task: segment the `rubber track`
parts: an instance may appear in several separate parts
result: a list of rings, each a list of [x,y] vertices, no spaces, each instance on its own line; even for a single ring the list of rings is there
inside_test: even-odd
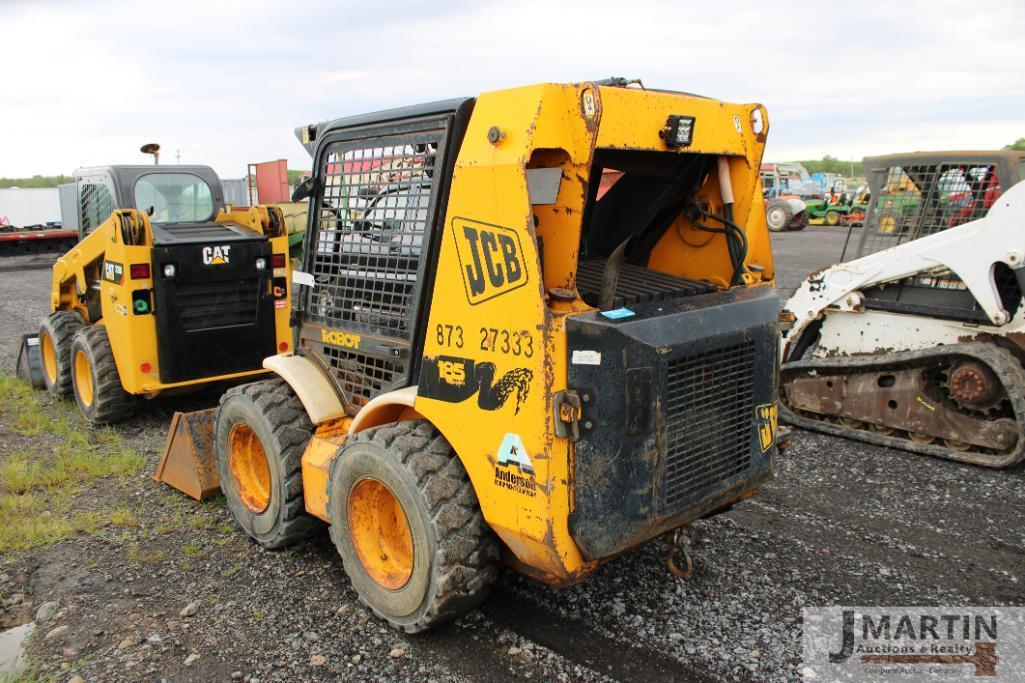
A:
[[[82,317],[77,313],[66,311],[56,311],[49,314],[43,325],[48,324],[57,357],[57,382],[49,389],[50,393],[61,398],[68,398],[72,396],[71,355],[71,346],[74,336],[84,324]]]
[[[80,339],[80,344],[88,348],[94,364],[94,393],[92,415],[85,416],[94,424],[110,424],[124,421],[133,415],[135,407],[133,397],[124,390],[106,329],[101,324],[80,328],[75,339]]]
[[[957,357],[968,357],[980,361],[992,370],[1001,381],[1012,406],[1018,431],[1018,439],[1013,450],[1005,454],[997,454],[974,451],[964,452],[938,445],[917,443],[908,438],[889,436],[823,421],[795,411],[786,404],[785,390],[779,391],[780,419],[799,427],[883,446],[994,468],[1006,468],[1021,462],[1025,455],[1025,370],[1010,352],[992,344],[981,342],[972,342],[950,347],[940,346],[920,351],[908,351],[879,355],[800,360],[784,364],[781,368],[781,382],[785,384],[787,375],[809,370],[824,371],[831,374],[855,373],[866,370],[878,371],[888,366],[911,367],[918,363]]]
[[[264,450],[269,454],[273,450],[280,454],[285,475],[284,489],[286,494],[276,532],[270,539],[256,541],[262,546],[269,549],[281,548],[306,538],[320,527],[319,521],[308,515],[305,510],[301,465],[302,455],[314,429],[301,402],[284,380],[275,378],[234,387],[225,392],[220,400],[216,422],[220,423],[220,408],[230,397],[240,396],[255,405],[258,411],[265,415],[272,426],[273,447]]]
[[[427,421],[404,421],[362,431],[352,437],[352,442],[371,442],[398,454],[404,467],[412,474],[427,505],[436,539],[434,595],[429,597],[430,606],[423,616],[413,624],[400,625],[392,623],[393,628],[415,634],[474,609],[490,594],[491,588],[498,575],[497,563],[499,548],[495,535],[485,521],[474,491],[464,468],[448,441]],[[387,621],[388,617],[360,596],[360,600],[380,618]],[[345,532],[331,525],[331,536]]]

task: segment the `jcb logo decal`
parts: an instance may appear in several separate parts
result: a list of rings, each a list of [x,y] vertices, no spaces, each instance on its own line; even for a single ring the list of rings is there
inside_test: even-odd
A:
[[[756,418],[756,423],[758,432],[760,448],[763,453],[769,449],[775,442],[777,433],[778,423],[778,416],[777,405],[774,403],[760,405],[755,408]]]
[[[358,348],[361,340],[360,336],[332,330],[321,329],[321,340],[325,343],[336,346],[354,349]]]
[[[205,265],[221,265],[229,263],[230,245],[223,245],[219,246],[207,246],[202,248],[202,260]]]
[[[119,285],[123,283],[124,275],[124,268],[123,264],[111,261],[104,261],[103,268],[103,279],[109,282]]]
[[[468,299],[471,304],[478,304],[511,291],[527,283],[527,276],[517,233],[511,229],[482,223],[457,217],[453,222],[457,252]]]

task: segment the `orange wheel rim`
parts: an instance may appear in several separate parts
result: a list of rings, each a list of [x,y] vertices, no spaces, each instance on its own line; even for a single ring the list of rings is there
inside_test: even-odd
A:
[[[89,360],[83,350],[79,349],[75,351],[74,362],[74,379],[75,391],[83,405],[88,406],[92,406],[94,395],[94,389]]]
[[[236,488],[243,503],[252,511],[258,514],[264,512],[269,505],[271,496],[271,476],[269,464],[261,441],[252,428],[245,424],[237,424],[231,428],[228,438],[229,455],[228,460],[229,470],[236,484]]]
[[[57,359],[55,347],[49,335],[44,333],[40,335],[40,340],[44,369],[48,380],[53,383],[57,380]]]
[[[373,580],[387,589],[394,590],[402,588],[410,579],[413,569],[413,545],[412,536],[404,509],[392,491],[377,479],[363,478],[354,485],[349,495],[347,505],[347,517],[350,537],[362,566]]]

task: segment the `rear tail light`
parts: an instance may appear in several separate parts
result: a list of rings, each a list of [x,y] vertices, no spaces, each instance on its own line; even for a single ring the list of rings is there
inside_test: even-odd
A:
[[[281,268],[285,267],[286,263],[286,254],[272,254],[272,266],[275,268]]]
[[[150,279],[150,264],[130,264],[130,275],[132,279]]]

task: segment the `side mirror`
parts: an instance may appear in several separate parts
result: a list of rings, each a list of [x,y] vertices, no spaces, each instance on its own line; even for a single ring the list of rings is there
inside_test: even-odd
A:
[[[146,211],[147,215],[151,217],[152,217],[155,211],[155,207],[151,204]]]
[[[291,196],[291,202],[297,202],[309,197],[313,194],[316,188],[316,183],[314,177],[310,176],[302,181],[294,190]]]

